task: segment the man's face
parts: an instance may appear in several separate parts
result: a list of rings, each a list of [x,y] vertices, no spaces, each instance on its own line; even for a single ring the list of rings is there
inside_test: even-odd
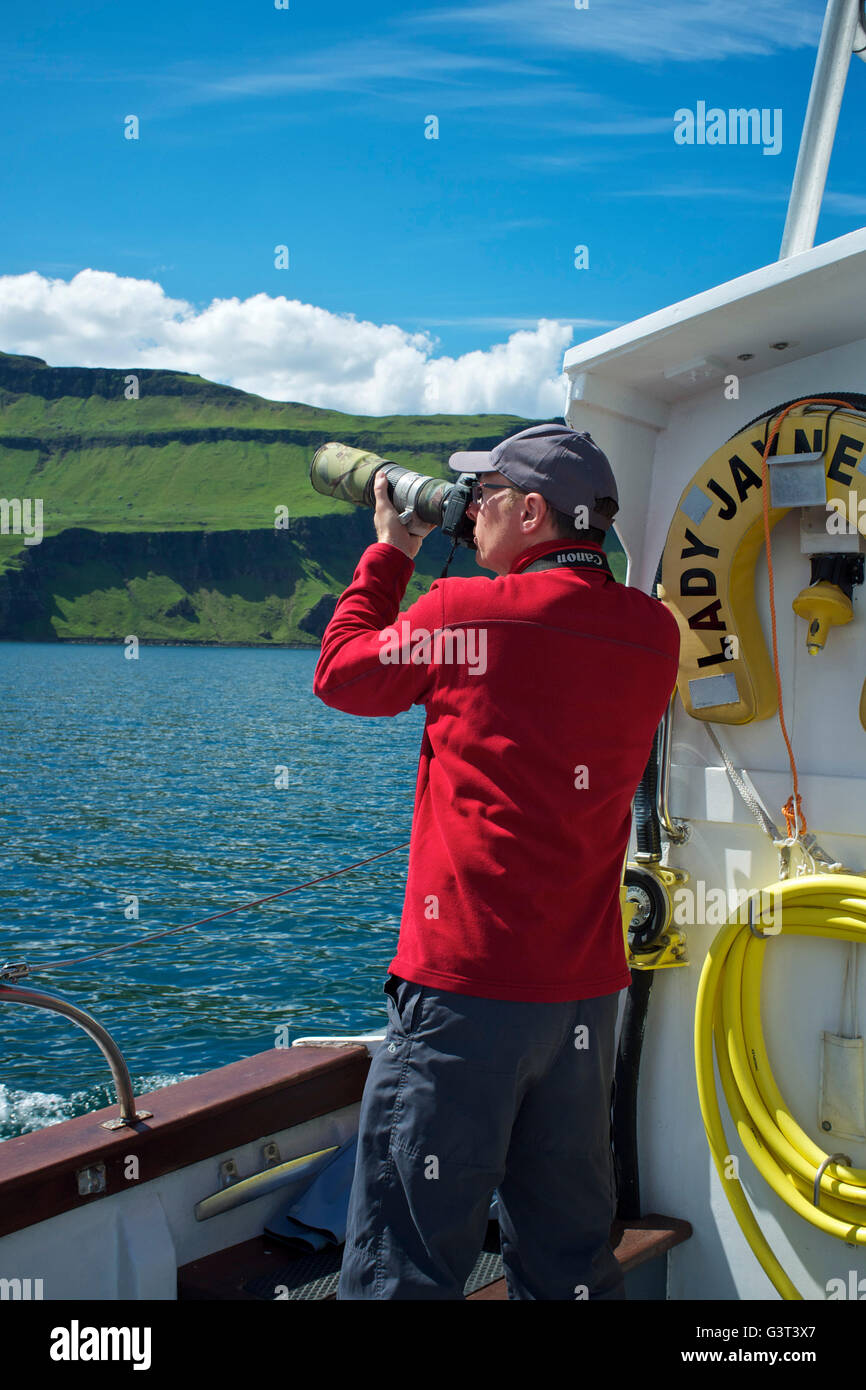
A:
[[[478,480],[482,485],[482,503],[471,503],[466,513],[474,523],[474,536],[476,544],[476,560],[479,566],[501,575],[508,573],[514,559],[528,548],[543,541],[557,538],[547,516],[547,504],[538,492],[525,494],[511,488],[507,478],[496,471],[480,475]]]

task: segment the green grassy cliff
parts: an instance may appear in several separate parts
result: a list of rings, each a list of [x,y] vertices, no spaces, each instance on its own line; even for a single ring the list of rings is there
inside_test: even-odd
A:
[[[294,403],[273,402],[187,374],[157,370],[52,368],[37,358],[0,354],[0,499],[42,499],[43,540],[26,546],[21,534],[0,534],[0,638],[24,640],[117,640],[132,632],[143,641],[314,645],[363,548],[375,539],[371,512],[322,497],[309,484],[309,462],[319,445],[334,439],[381,454],[416,471],[452,478],[446,460],[455,449],[484,449],[531,423],[517,416],[353,416]],[[405,601],[412,602],[442,569],[448,547],[437,531],[424,541]],[[480,574],[471,552],[459,547],[450,573]],[[288,529],[275,530],[276,508],[288,509]],[[137,379],[138,398],[126,399],[132,375]]]

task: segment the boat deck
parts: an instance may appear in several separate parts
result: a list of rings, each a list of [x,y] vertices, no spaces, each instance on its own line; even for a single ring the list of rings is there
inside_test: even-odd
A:
[[[186,1301],[272,1301],[276,1299],[335,1300],[343,1249],[342,1245],[311,1255],[293,1256],[291,1250],[262,1235],[181,1267],[178,1272],[178,1299]],[[655,1214],[628,1223],[615,1223],[611,1233],[612,1245],[625,1275],[688,1239],[693,1231],[688,1222]],[[499,1247],[497,1223],[490,1221],[484,1247],[464,1288],[467,1300],[508,1300]]]
[[[263,1232],[267,1223],[290,1199],[291,1187],[276,1187],[269,1196],[243,1194],[243,1185],[268,1176],[266,1145],[288,1163],[298,1152],[297,1129],[307,1126],[301,1150],[307,1154],[345,1140],[355,1106],[360,1102],[371,1058],[365,1045],[353,1041],[334,1045],[302,1045],[270,1050],[136,1098],[136,1104],[152,1114],[130,1127],[106,1130],[103,1124],[117,1119],[117,1107],[108,1107],[4,1142],[0,1191],[0,1261],[9,1236],[9,1259],[40,1263],[52,1223],[58,1222],[50,1297],[82,1296],[77,1248],[99,1249],[85,1296],[103,1298],[154,1297],[194,1301],[330,1300],[336,1295],[344,1246],[302,1255]],[[693,1230],[686,1220],[651,1215],[611,1227],[611,1242],[625,1274],[627,1298],[665,1299],[668,1250],[688,1239]],[[497,1222],[490,1221],[482,1250],[464,1289],[468,1299],[507,1300]],[[239,1197],[212,1224],[201,1225],[198,1208],[204,1199],[233,1191]],[[235,1161],[244,1177],[227,1188],[219,1175],[227,1160]],[[145,1180],[134,1184],[125,1174],[132,1157]],[[126,1252],[131,1240],[138,1253],[132,1277]],[[190,1260],[188,1255],[204,1244],[208,1252]],[[333,1117],[343,1115],[342,1131]]]

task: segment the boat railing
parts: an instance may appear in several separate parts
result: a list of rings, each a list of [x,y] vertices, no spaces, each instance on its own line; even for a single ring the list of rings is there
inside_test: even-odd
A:
[[[111,1130],[134,1125],[139,1121],[153,1117],[150,1111],[137,1112],[129,1071],[117,1043],[102,1025],[90,1015],[62,997],[20,985],[19,981],[30,972],[26,962],[11,962],[0,967],[0,1002],[17,1003],[54,1012],[69,1019],[83,1030],[99,1047],[110,1067],[119,1106],[119,1117],[102,1122],[102,1127]]]

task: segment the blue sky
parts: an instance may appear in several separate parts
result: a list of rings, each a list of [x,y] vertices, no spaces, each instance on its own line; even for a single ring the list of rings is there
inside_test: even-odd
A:
[[[279,398],[379,411],[393,397],[393,409],[510,408],[530,414],[534,375],[547,374],[536,405],[548,408],[563,348],[777,258],[824,6],[822,0],[727,0],[651,4],[648,0],[536,0],[457,5],[295,0],[279,11],[272,0],[133,6],[49,3],[6,11],[2,35],[3,221],[0,296],[0,348],[38,353],[54,363],[181,366]],[[861,131],[866,127],[866,63],[852,63],[817,241],[825,241],[866,223]],[[684,146],[673,140],[675,110],[706,106],[782,109],[782,151],[765,156],[760,145]],[[139,140],[124,139],[124,118],[139,118]],[[274,247],[289,247],[289,269],[274,268]],[[577,244],[588,246],[589,268],[574,268]],[[425,139],[425,117],[438,117],[439,139]],[[100,274],[67,288],[84,269]]]

